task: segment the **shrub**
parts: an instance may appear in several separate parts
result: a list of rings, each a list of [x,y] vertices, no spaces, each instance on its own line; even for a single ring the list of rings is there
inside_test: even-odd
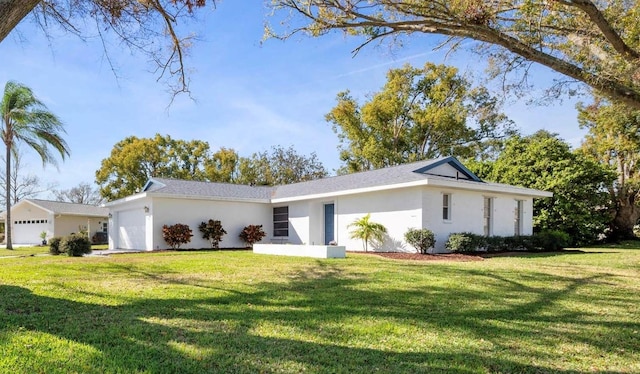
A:
[[[262,225],[249,225],[245,226],[239,235],[240,239],[247,243],[249,247],[252,247],[254,243],[261,241],[266,235],[266,234],[262,228]]]
[[[170,226],[166,225],[163,225],[162,232],[163,238],[168,245],[173,249],[179,249],[182,244],[185,244],[190,242],[193,235],[191,230],[188,225],[179,223]]]
[[[474,242],[473,234],[465,233],[455,233],[450,235],[446,243],[445,244],[445,248],[453,252],[460,252],[465,253],[472,252],[476,251],[477,247]]]
[[[564,248],[568,245],[570,241],[570,237],[567,233],[557,230],[546,230],[533,235],[532,239],[534,250],[547,251],[556,251]]]
[[[87,236],[83,235],[76,234],[72,234],[63,238],[59,244],[60,252],[66,253],[70,256],[77,257],[81,257],[82,255],[91,253],[91,244]]]
[[[64,252],[62,252],[60,247],[60,243],[62,239],[63,238],[57,237],[53,237],[48,240],[49,247],[50,246],[49,250],[50,254],[55,255],[59,255]]]
[[[435,244],[435,238],[434,234],[431,230],[424,228],[420,229],[410,228],[404,235],[406,242],[415,248],[416,248],[419,253],[426,254],[430,248],[433,248]]]
[[[219,248],[219,242],[222,241],[222,236],[228,233],[222,228],[221,221],[217,220],[209,219],[208,222],[202,222],[199,226],[199,230],[202,234],[203,239],[209,240],[211,244],[211,248]]]

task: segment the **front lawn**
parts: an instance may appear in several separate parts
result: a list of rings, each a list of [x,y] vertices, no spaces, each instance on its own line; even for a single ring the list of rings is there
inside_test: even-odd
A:
[[[35,246],[25,247],[15,246],[13,250],[8,250],[5,248],[0,248],[0,257],[22,257],[40,255],[49,254],[49,246]],[[104,244],[98,245],[92,245],[92,250],[104,250],[108,248],[108,245]]]
[[[17,373],[330,373],[525,373],[640,372],[640,250],[624,248],[595,248],[573,253],[524,255],[519,257],[498,257],[475,262],[433,262],[399,261],[369,255],[349,254],[347,259],[326,260],[258,255],[243,251],[173,252],[77,258],[46,256],[0,259],[0,372]]]

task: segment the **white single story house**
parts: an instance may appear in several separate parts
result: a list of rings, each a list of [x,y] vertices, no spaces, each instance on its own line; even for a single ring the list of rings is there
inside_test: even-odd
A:
[[[193,231],[192,241],[182,248],[209,248],[209,243],[201,237],[197,225],[210,219],[220,220],[227,233],[220,244],[221,248],[234,248],[246,246],[237,236],[246,225],[262,225],[267,235],[261,243],[324,244],[336,242],[350,250],[363,250],[361,241],[350,237],[349,223],[371,213],[371,221],[383,224],[388,231],[384,242],[369,249],[379,251],[416,251],[404,241],[404,234],[410,228],[429,228],[436,236],[436,253],[445,251],[444,245],[450,233],[461,232],[506,236],[532,234],[532,213],[533,199],[551,197],[553,193],[508,185],[484,182],[453,157],[447,157],[369,171],[280,186],[256,186],[151,178],[139,193],[105,204],[109,209],[109,248],[149,250],[169,248],[162,238],[162,225],[187,224]]]
[[[46,231],[46,240],[55,237],[61,237],[82,231],[88,231],[92,237],[96,232],[106,232],[108,228],[108,209],[103,207],[81,204],[34,199],[23,199],[11,208],[12,244],[25,244],[29,245],[42,244],[41,233]],[[1,212],[0,218],[6,225],[6,212]]]

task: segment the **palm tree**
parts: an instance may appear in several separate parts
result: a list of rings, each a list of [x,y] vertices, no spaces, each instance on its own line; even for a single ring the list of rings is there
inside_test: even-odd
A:
[[[384,239],[384,235],[387,231],[385,227],[382,224],[373,222],[370,221],[370,214],[368,214],[363,217],[354,221],[347,226],[355,228],[349,233],[351,233],[351,239],[360,239],[363,241],[363,245],[366,253],[368,250],[368,243],[371,241],[376,241],[380,242]]]
[[[55,115],[48,111],[47,107],[35,97],[31,89],[17,82],[10,81],[6,83],[0,107],[0,115],[2,119],[0,126],[1,137],[6,147],[6,219],[5,223],[6,237],[6,249],[12,249],[11,234],[11,199],[10,195],[11,187],[11,155],[17,153],[17,143],[21,142],[25,143],[39,154],[44,165],[48,163],[56,166],[56,161],[50,151],[49,145],[59,152],[63,160],[69,155],[69,149],[67,144],[61,136],[65,131],[62,123]]]

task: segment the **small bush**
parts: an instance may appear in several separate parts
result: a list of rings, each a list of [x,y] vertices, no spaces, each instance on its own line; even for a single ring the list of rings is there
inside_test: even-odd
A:
[[[60,242],[59,247],[61,252],[67,253],[69,256],[78,257],[91,253],[91,244],[87,236],[83,235],[76,234],[72,234],[63,238]]]
[[[252,247],[254,243],[261,241],[266,235],[266,234],[262,228],[262,225],[249,225],[244,227],[239,235],[240,239],[247,243],[249,247]]]
[[[533,235],[532,239],[534,250],[547,251],[555,251],[560,250],[564,248],[568,245],[570,241],[570,237],[567,233],[557,230],[546,230]]]
[[[476,244],[472,234],[466,233],[455,233],[450,235],[446,243],[445,244],[445,248],[453,252],[469,253],[477,250]]]
[[[50,245],[49,252],[52,255],[59,255],[64,252],[62,252],[60,247],[60,243],[62,239],[63,238],[57,237],[53,237],[48,240],[49,247]]]
[[[219,248],[219,244],[222,240],[222,236],[228,233],[222,228],[221,221],[217,220],[209,219],[208,222],[202,222],[199,226],[199,230],[202,234],[203,239],[209,240],[211,244],[211,248],[215,249]]]
[[[434,247],[435,243],[435,238],[434,234],[431,230],[424,228],[420,229],[410,228],[404,235],[406,242],[415,248],[418,252],[423,254],[427,254],[429,249]]]
[[[188,225],[179,223],[170,226],[166,225],[163,225],[162,232],[163,238],[168,245],[173,249],[179,249],[182,244],[185,244],[190,242],[193,235],[191,230]]]

